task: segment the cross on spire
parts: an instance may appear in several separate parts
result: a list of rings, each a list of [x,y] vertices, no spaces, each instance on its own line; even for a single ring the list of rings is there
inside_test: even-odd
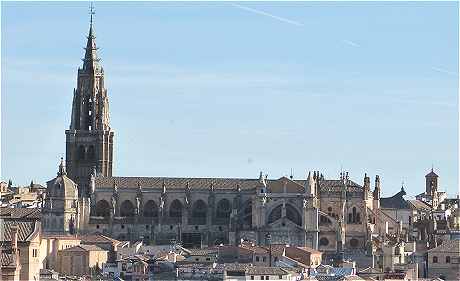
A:
[[[90,17],[90,23],[92,26],[93,20],[93,16],[95,13],[95,11],[94,6],[92,0],[90,3],[90,13],[89,11]]]

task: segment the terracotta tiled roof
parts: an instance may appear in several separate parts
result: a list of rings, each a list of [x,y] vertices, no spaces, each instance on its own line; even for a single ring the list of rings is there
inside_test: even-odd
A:
[[[326,191],[337,192],[343,190],[344,184],[345,183],[341,180],[321,180],[319,181],[320,191]],[[362,186],[356,183],[351,180],[347,180],[349,181],[346,181],[347,191],[350,192],[359,192],[363,190]]]
[[[0,210],[0,217],[3,218],[22,219],[20,218],[40,219],[41,213],[39,208],[17,208],[1,207]]]
[[[31,222],[17,221],[3,221],[3,241],[11,241],[12,237],[12,228],[15,224],[18,228],[18,241],[28,241],[33,235],[35,231],[38,231],[38,226],[37,228],[36,222],[32,221]]]
[[[403,197],[406,193],[402,190],[401,191],[397,193],[391,197],[385,198],[381,198],[380,201],[380,207],[382,208],[401,209],[411,209],[411,207],[409,204]]]
[[[121,242],[117,240],[106,236],[101,234],[86,234],[88,235],[83,235],[79,237],[81,240],[81,241],[83,244],[88,243],[108,243],[117,244]]]
[[[80,240],[80,239],[77,235],[65,234],[58,234],[46,233],[42,233],[42,238],[46,239],[50,239],[67,240]]]
[[[318,251],[308,247],[286,247],[285,254],[285,256],[294,260],[301,263],[309,266],[310,264],[310,258],[311,254],[317,254],[322,253]]]
[[[240,247],[241,248],[252,251],[253,253],[258,254],[267,254],[269,250],[261,246],[253,245],[249,244],[245,243],[247,244],[241,244]]]
[[[425,210],[427,211],[431,209],[431,207],[426,203],[422,201],[418,200],[408,200],[409,205],[413,208],[411,209],[421,210]]]
[[[190,249],[190,255],[195,256],[203,256],[216,254],[218,253],[218,249],[216,247],[215,249],[211,248],[209,249]]]
[[[460,240],[446,240],[439,246],[435,248],[428,250],[428,252],[432,253],[436,252],[437,253],[443,253],[447,252],[451,253],[455,253],[458,255],[460,255]]]
[[[190,189],[201,190],[209,189],[212,185],[214,189],[232,190],[236,190],[238,186],[243,190],[248,190],[253,189],[260,185],[259,179],[231,178],[185,178],[163,177],[97,177],[95,181],[96,188],[112,188],[116,184],[118,188],[138,188],[139,184],[143,188],[161,189],[165,185],[166,189],[184,189],[188,185]],[[343,181],[339,180],[323,180],[320,181],[320,187],[321,191],[339,191],[343,189]],[[358,184],[348,179],[347,184],[347,191],[352,192],[357,192],[362,191],[362,187]],[[292,181],[302,186],[306,186],[307,180],[294,180]],[[272,183],[278,182],[281,179],[271,179],[267,181],[268,187]]]
[[[74,246],[66,249],[60,250],[64,252],[82,251],[107,251],[97,246],[93,245],[86,245],[82,244],[80,245]]]
[[[316,250],[312,248],[304,246],[305,247],[296,247],[299,249],[303,251],[308,252],[314,254],[319,254],[322,252],[317,250]]]
[[[15,255],[9,252],[4,252],[2,251],[0,258],[1,262],[1,266],[4,267],[11,266],[15,266],[16,260],[15,262],[16,257]]]
[[[282,256],[286,247],[286,245],[284,244],[272,244],[271,248],[271,252],[273,256]],[[264,246],[265,249],[269,250],[269,246]]]
[[[139,183],[144,188],[162,188],[164,182],[166,189],[180,189],[185,188],[188,184],[191,189],[209,189],[212,184],[217,189],[236,189],[239,184],[241,189],[248,189],[255,188],[258,183],[258,179],[249,179],[227,178],[181,178],[159,177],[96,177],[96,187],[113,187],[115,183],[120,188],[137,188]]]
[[[248,264],[225,264],[224,267],[226,271],[232,271],[245,272],[247,276],[248,275],[285,275],[289,272],[281,268],[277,267],[255,266]]]

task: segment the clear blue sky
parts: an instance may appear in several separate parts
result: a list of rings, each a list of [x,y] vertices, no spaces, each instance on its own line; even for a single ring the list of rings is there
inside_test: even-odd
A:
[[[337,178],[341,167],[349,172],[352,179],[361,184],[364,173],[381,175],[384,195],[391,195],[399,190],[403,181],[410,196],[424,191],[424,176],[433,166],[440,177],[441,188],[455,195],[458,185],[457,137],[458,49],[458,3],[238,3],[112,3],[96,2],[95,27],[99,52],[105,71],[110,103],[111,125],[116,134],[114,175],[123,176],[248,177],[256,178],[261,170],[272,178],[289,175],[292,168],[295,178],[304,178],[307,170],[320,170],[329,178]],[[60,157],[65,154],[65,130],[69,126],[73,89],[76,85],[77,68],[81,65],[89,22],[88,2],[46,3],[2,2],[2,179],[12,178],[15,184],[28,184],[32,179],[40,184],[54,177]]]

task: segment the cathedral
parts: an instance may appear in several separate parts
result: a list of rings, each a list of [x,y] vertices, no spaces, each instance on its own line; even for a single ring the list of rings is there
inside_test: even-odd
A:
[[[97,54],[96,39],[93,24],[91,20],[82,66],[78,70],[76,87],[73,92],[72,112],[69,129],[65,131],[66,141],[66,158],[60,162],[57,176],[47,183],[47,195],[43,207],[43,230],[48,233],[67,234],[99,232],[120,240],[140,240],[152,244],[180,243],[185,247],[197,247],[220,244],[237,244],[243,239],[257,244],[284,243],[333,252],[367,247],[378,217],[380,194],[380,178],[376,176],[373,188],[369,177],[365,174],[361,185],[350,179],[348,173],[341,173],[338,179],[328,179],[318,171],[307,172],[303,179],[283,177],[272,180],[262,173],[251,179],[241,178],[180,178],[158,177],[121,177],[112,175],[113,153],[116,135],[110,126],[108,93],[104,81],[104,69]]]

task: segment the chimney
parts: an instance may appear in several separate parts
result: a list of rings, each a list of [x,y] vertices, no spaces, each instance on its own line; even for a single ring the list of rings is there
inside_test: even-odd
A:
[[[12,227],[11,225],[11,242],[12,248],[15,252],[17,250],[18,234],[18,227],[17,225],[13,225]]]

